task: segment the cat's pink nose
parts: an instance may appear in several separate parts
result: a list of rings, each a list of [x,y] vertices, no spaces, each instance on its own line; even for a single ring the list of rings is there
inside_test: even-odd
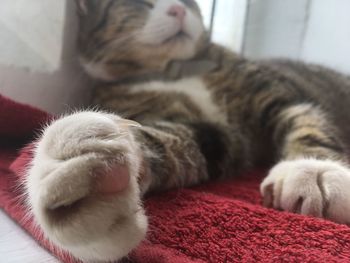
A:
[[[167,13],[168,13],[168,15],[173,17],[177,19],[182,23],[186,15],[186,11],[185,7],[181,5],[175,4],[170,7]]]

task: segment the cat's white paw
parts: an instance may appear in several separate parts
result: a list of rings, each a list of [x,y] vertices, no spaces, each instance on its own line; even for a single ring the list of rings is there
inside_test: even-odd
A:
[[[139,149],[130,131],[131,127],[138,124],[122,119],[115,115],[93,112],[82,112],[65,117],[56,121],[46,129],[37,145],[26,184],[29,204],[34,215],[36,221],[50,241],[79,258],[88,261],[110,261],[119,259],[128,254],[145,236],[147,228],[147,219],[141,205],[138,181],[141,159]]]
[[[328,160],[300,159],[302,160],[286,161],[282,162],[273,167],[269,174],[261,184],[261,192],[264,198],[264,204],[269,207],[302,214],[326,218],[339,223],[350,223],[350,169],[337,162]]]

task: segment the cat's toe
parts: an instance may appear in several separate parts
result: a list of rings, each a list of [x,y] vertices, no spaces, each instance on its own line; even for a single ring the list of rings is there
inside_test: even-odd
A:
[[[270,172],[261,185],[261,192],[263,196],[265,206],[296,213],[318,217],[323,217],[341,223],[350,223],[350,169],[337,162],[326,160],[303,159],[301,160],[287,161],[277,164]]]

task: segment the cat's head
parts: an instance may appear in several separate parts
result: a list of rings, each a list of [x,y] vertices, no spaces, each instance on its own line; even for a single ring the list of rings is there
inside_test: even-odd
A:
[[[80,16],[79,45],[80,56],[82,64],[88,73],[95,78],[106,80],[114,80],[141,74],[161,72],[171,60],[186,60],[195,56],[206,42],[207,37],[199,7],[194,0],[77,0]]]

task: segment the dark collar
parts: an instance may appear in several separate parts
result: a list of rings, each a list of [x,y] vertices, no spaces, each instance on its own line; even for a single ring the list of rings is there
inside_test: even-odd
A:
[[[164,74],[166,79],[173,80],[190,77],[199,76],[206,74],[212,71],[216,68],[217,68],[217,64],[213,61],[209,60],[190,60],[188,61],[175,61],[169,64]]]
[[[209,60],[190,60],[188,61],[175,61],[170,63],[162,73],[158,73],[146,74],[135,77],[132,77],[107,83],[106,82],[107,86],[118,84],[137,84],[149,81],[173,81],[184,78],[187,78],[204,75],[216,69],[218,64],[213,61]]]

